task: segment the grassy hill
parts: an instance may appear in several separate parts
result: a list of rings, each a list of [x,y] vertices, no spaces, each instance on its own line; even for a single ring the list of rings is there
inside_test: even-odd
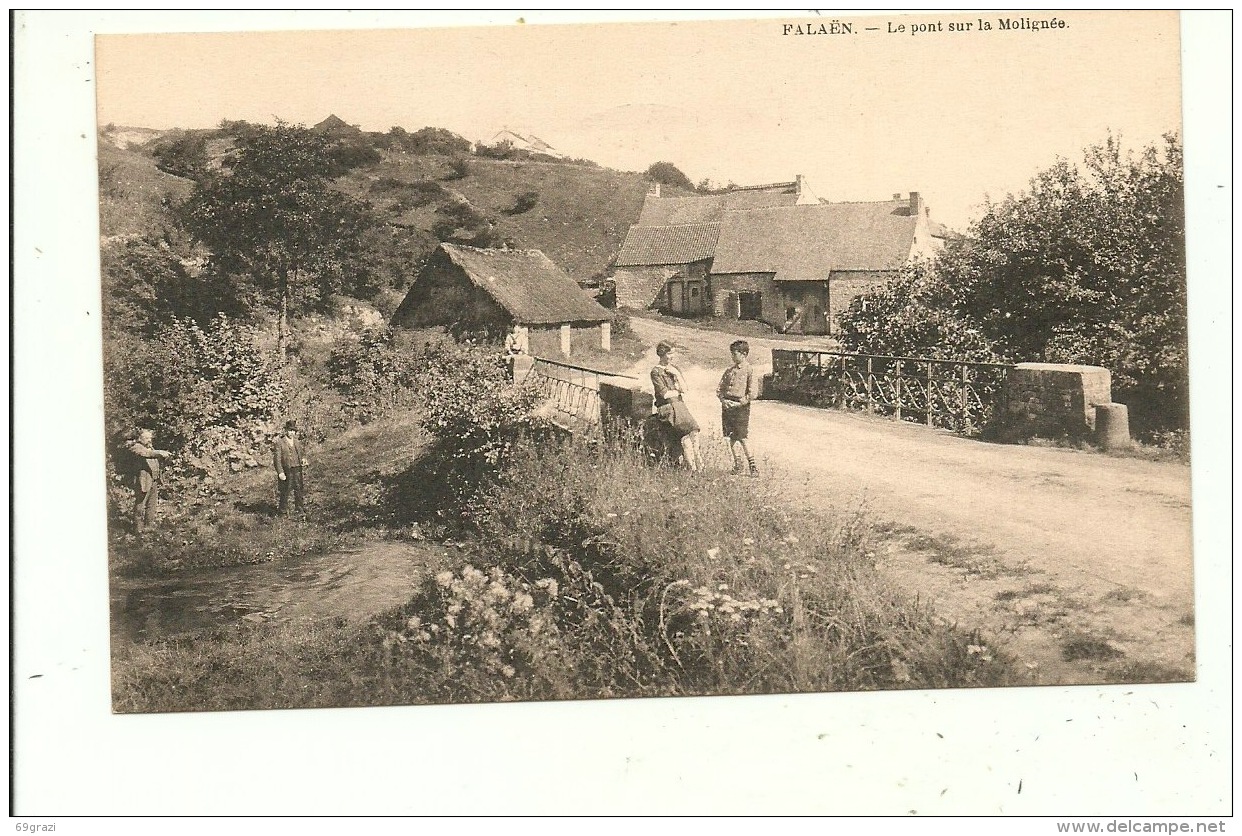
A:
[[[428,250],[438,240],[540,249],[577,280],[586,281],[603,273],[619,250],[630,225],[637,221],[650,180],[643,173],[614,171],[585,161],[560,162],[543,159],[500,159],[472,154],[414,153],[393,147],[381,150],[379,162],[356,168],[337,182],[341,189],[372,204],[383,222],[411,233],[416,250]],[[152,151],[160,138],[186,132],[153,133],[144,144],[124,143],[104,132],[100,133],[101,233],[106,237],[154,232],[167,223],[165,209],[188,196],[193,181],[158,170]],[[209,158],[219,159],[230,143],[213,132],[207,132]],[[407,261],[394,269],[408,273],[419,260]],[[412,275],[392,284],[403,288]],[[141,129],[125,129],[138,140]]]
[[[455,172],[453,159],[442,156],[388,152],[380,164],[355,171],[341,183],[350,192],[371,202],[392,220],[404,226],[430,231],[447,206],[464,203],[501,239],[510,239],[518,247],[540,249],[578,281],[587,280],[603,270],[618,252],[629,226],[637,220],[648,185],[645,175],[580,164],[498,160],[476,157],[465,158],[464,172]]]
[[[100,235],[107,238],[157,232],[167,222],[166,206],[180,201],[189,195],[192,187],[191,181],[165,173],[156,167],[154,159],[141,150],[120,148],[101,141],[99,145],[100,216]]]

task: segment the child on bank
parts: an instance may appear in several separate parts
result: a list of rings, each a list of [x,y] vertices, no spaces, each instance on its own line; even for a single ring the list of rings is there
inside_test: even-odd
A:
[[[741,474],[747,472],[752,476],[758,476],[758,468],[747,442],[748,437],[751,402],[758,397],[758,386],[756,374],[748,361],[749,345],[745,340],[738,340],[729,345],[733,364],[723,373],[717,393],[722,406],[722,434],[730,440],[730,448],[734,458],[733,474]],[[739,454],[738,447],[745,457],[745,464]]]

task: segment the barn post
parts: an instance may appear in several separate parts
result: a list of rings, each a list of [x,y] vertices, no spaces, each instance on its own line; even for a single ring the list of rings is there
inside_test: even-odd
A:
[[[611,351],[611,323],[606,321],[600,324],[600,348],[604,351]]]
[[[563,356],[569,357],[571,353],[571,324],[562,324],[560,327],[560,351]]]

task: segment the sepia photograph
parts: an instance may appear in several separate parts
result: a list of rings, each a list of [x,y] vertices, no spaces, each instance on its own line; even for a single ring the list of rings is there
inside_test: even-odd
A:
[[[1191,433],[1218,407],[1192,387],[1188,242],[1182,19],[1177,11],[931,13],[576,21],[359,18],[359,25],[286,12],[287,28],[167,13],[159,25],[90,31],[93,132],[79,139],[99,227],[81,231],[98,273],[85,277],[88,405],[71,417],[100,460],[80,462],[97,552],[75,557],[101,585],[90,641],[103,652],[95,708],[147,735],[239,723],[254,731],[340,709],[382,738],[382,706],[424,729],[438,717],[545,718],[565,736],[577,711],[732,712],[738,701],[647,698],[798,697],[828,716],[849,702],[879,719],[913,691],[928,711],[962,695],[952,723],[922,729],[911,764],[937,763],[935,736],[975,715],[1037,725],[1030,707],[1095,693],[1142,715],[1105,733],[1124,741],[1164,722],[1146,705],[1205,686],[1203,660],[1227,652],[1203,622],[1228,629],[1228,612],[1201,610],[1205,593],[1230,585],[1228,531],[1197,538],[1192,523],[1217,518],[1191,480],[1207,441]],[[1015,772],[1003,804],[925,777],[920,804],[841,797],[782,809],[845,813],[1038,813]],[[1110,813],[1108,789],[1045,794],[1046,812]],[[711,808],[662,802],[647,811],[774,810],[751,794]],[[1144,786],[1127,788],[1176,813],[1199,814]],[[13,583],[20,612],[22,566],[40,557],[18,552]],[[471,715],[425,714],[473,705]]]

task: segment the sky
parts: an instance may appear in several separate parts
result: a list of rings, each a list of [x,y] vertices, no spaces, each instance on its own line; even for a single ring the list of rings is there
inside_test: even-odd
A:
[[[1162,12],[1067,12],[830,18],[804,14],[771,19],[407,28],[431,17],[363,19],[360,23],[407,26],[401,29],[105,35],[96,39],[99,123],[154,128],[203,128],[227,118],[312,124],[332,113],[365,129],[444,127],[473,140],[490,140],[502,126],[532,131],[565,153],[626,170],[643,170],[658,159],[672,161],[692,179],[747,184],[787,181],[803,173],[819,196],[829,200],[885,200],[897,193],[922,192],[936,219],[960,230],[978,216],[984,201],[1024,189],[1033,175],[1062,156],[1077,160],[1085,147],[1118,133],[1127,147],[1142,147],[1181,127],[1178,16]],[[238,13],[226,19],[174,15],[171,29],[264,23]],[[1064,20],[1066,27],[1040,31],[999,29],[999,19]],[[852,35],[799,35],[785,27],[835,22],[849,23]],[[311,28],[331,21],[306,13],[283,21]],[[970,22],[971,31],[949,32],[949,24]],[[932,24],[932,30],[910,34],[917,24]],[[981,32],[980,18],[994,26]]]

